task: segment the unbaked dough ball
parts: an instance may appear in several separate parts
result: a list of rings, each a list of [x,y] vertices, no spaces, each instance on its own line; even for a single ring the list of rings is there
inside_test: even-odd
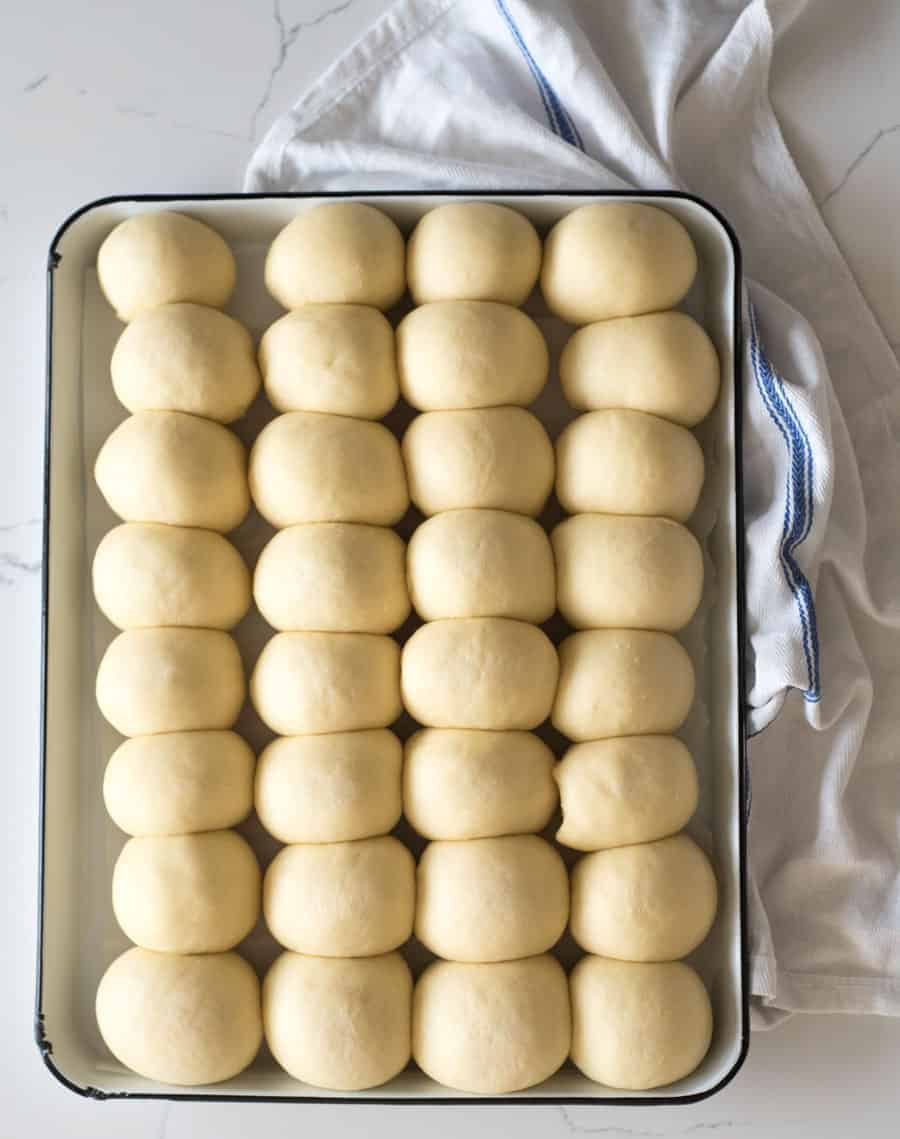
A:
[[[549,357],[543,334],[532,319],[513,306],[483,301],[439,301],[413,309],[397,327],[397,362],[402,395],[413,407],[426,411],[530,404],[541,391],[548,377]]]
[[[254,754],[243,738],[231,731],[195,731],[142,736],[124,741],[109,759],[104,776],[103,793],[106,809],[117,826],[130,835],[174,835],[217,830],[235,825],[247,817],[253,807]]]
[[[253,968],[236,953],[188,956],[156,952],[132,947],[110,964],[99,985],[96,1000],[96,1018],[103,1040],[118,1061],[143,1077],[165,1084],[193,1086],[219,1083],[238,1074],[251,1064],[263,1040],[259,982]]]
[[[385,836],[350,842],[314,845],[294,845],[283,848],[269,866],[264,879],[263,904],[265,918],[272,934],[280,944],[296,952],[325,957],[366,957],[386,953],[404,943],[412,933],[415,904],[415,863],[409,850],[395,837]]]
[[[621,736],[670,733],[680,727],[687,716],[694,698],[695,683],[694,670],[688,653],[674,637],[660,632],[623,629],[585,631],[568,636],[559,647],[560,676],[551,719],[556,729],[571,739],[580,741]]]
[[[490,964],[469,964],[445,961],[434,961],[418,979],[413,997],[413,1057],[421,1069],[439,1083],[466,1092],[497,1095],[520,1090],[541,1083],[559,1069],[568,1055],[571,1038],[571,1017],[565,972],[553,956],[545,955],[522,960]]]
[[[405,514],[410,500],[398,441],[384,425],[342,416],[292,411],[273,420],[260,432],[251,451],[249,465],[250,490],[257,509],[276,528],[308,522],[337,521],[393,526]]]
[[[402,692],[405,709],[421,724],[439,728],[506,729],[534,729],[549,716],[557,685],[558,663],[555,647],[546,635],[532,624],[500,618],[474,618],[435,621],[422,625],[404,645],[402,660]]]
[[[256,773],[255,805],[261,824],[278,840],[285,843],[324,843],[350,841],[388,833],[398,821],[402,810],[401,793],[402,744],[391,731],[378,729],[311,736],[294,736],[275,739],[261,752]]]
[[[177,836],[148,836],[129,839],[116,861],[112,882],[112,899],[115,916],[125,935],[143,948],[172,953],[218,953],[232,948],[253,930],[259,915],[261,875],[255,854],[245,839],[230,829]]]
[[[121,335],[114,349],[110,365],[113,387],[118,398],[129,411],[158,410],[181,411],[228,424],[243,415],[257,394],[260,382],[252,338],[242,324],[214,308],[190,303],[164,305],[139,314]]]
[[[130,416],[113,431],[100,449],[95,466],[95,478],[98,488],[113,512],[126,521],[151,522],[229,532],[244,519],[250,504],[244,446],[235,434],[220,424],[181,412],[143,411]]]
[[[407,255],[407,275],[411,294],[416,305],[443,300],[479,300],[521,305],[536,285],[541,263],[541,243],[533,224],[517,211],[495,203],[481,202],[457,202],[444,205],[428,211],[417,224],[409,240]]]
[[[130,321],[143,311],[174,302],[192,302],[217,308],[223,307],[231,296],[236,280],[235,262],[230,248],[216,231],[196,219],[171,211],[144,212],[127,219],[116,226],[103,242],[98,252],[97,269],[101,289],[121,320]]]
[[[390,637],[366,634],[306,632],[277,633],[263,648],[251,678],[251,699],[262,720],[275,732],[282,735],[315,734],[386,727],[400,716],[400,647]]]
[[[390,633],[403,624],[411,610],[406,578],[406,545],[393,530],[377,526],[343,523],[313,523],[289,527],[277,533],[263,550],[256,565],[253,584],[254,597],[261,614],[275,629],[350,632]]]
[[[589,204],[575,209],[555,224],[545,240],[540,289],[551,312],[576,325],[671,308],[685,296],[698,270],[696,253],[688,231],[674,216],[663,209],[639,203],[611,202]]]
[[[406,741],[403,774],[404,815],[417,832],[429,839],[457,840],[537,832],[547,824],[559,799],[553,777],[554,757],[548,746],[533,733],[520,731],[503,732],[444,729],[421,729]]]
[[[98,546],[93,563],[93,589],[98,606],[114,625],[122,629],[138,627],[181,626],[229,630],[241,620],[250,606],[250,574],[242,557],[229,541],[213,531],[149,523],[126,523],[108,532]]]
[[[664,516],[684,523],[696,507],[704,479],[704,457],[699,443],[687,429],[652,415],[628,410],[606,410],[584,414],[573,420],[556,441],[556,492],[563,510],[570,514],[590,512],[624,515]]]
[[[546,531],[530,518],[503,510],[448,510],[428,519],[414,531],[407,552],[409,586],[413,605],[422,620],[461,617],[505,617],[537,623],[547,620],[556,609],[555,572],[553,554]]]
[[[691,620],[699,604],[703,587],[703,556],[697,539],[681,524],[665,518],[626,517],[603,514],[581,514],[566,519],[555,528],[551,536],[557,571],[557,602],[562,615],[575,629],[616,627],[677,632]]]
[[[97,672],[96,697],[101,713],[125,737],[170,732],[228,729],[236,722],[244,700],[245,684],[242,663],[235,641],[226,632],[192,628],[142,628],[127,630],[119,634],[107,648]]]
[[[535,416],[521,408],[496,408],[492,409],[428,412],[415,417],[404,435],[402,446],[412,501],[425,516],[459,508],[493,508],[534,516],[541,512],[553,487],[554,451],[545,428]]]
[[[270,967],[263,985],[263,1012],[266,1040],[277,1062],[294,1078],[319,1088],[355,1092],[384,1084],[407,1066],[411,1053],[412,978],[408,967],[399,953],[352,959],[332,959],[285,952]]]
[[[558,852],[545,840],[532,834],[456,841],[434,841],[425,848],[418,865],[415,934],[425,947],[441,958],[466,962],[496,962],[528,957],[545,952],[559,940],[565,928],[569,911],[569,888],[566,868]]]
[[[570,928],[577,943],[588,952],[627,961],[671,961],[687,956],[706,938],[715,918],[717,902],[717,882],[708,858],[691,837],[681,834],[648,843],[626,846],[585,855],[573,868]]]
[[[571,1052],[573,1063],[590,1079],[613,1089],[648,1090],[670,1084],[696,1070],[709,1048],[713,1024],[710,1001],[702,981],[691,967],[681,962],[661,963],[631,963],[587,955],[577,963],[570,977],[573,1030]]]
[[[265,284],[271,295],[287,309],[296,309],[311,303],[354,303],[386,310],[397,302],[405,289],[404,244],[402,235],[393,220],[380,210],[360,202],[330,202],[306,209],[280,231],[270,246],[265,265]]]
[[[259,358],[268,400],[279,412],[298,411],[326,412],[370,419],[380,419],[395,405],[399,393],[393,329],[381,312],[365,305],[310,304],[287,314],[269,327],[260,341]]]
[[[706,417],[716,402],[720,379],[720,366],[715,347],[703,328],[687,314],[674,311],[603,321],[575,331],[561,354],[559,369],[564,394],[571,405],[580,410],[626,408],[653,414],[691,428]]]
[[[562,824],[556,835],[558,842],[578,850],[590,851],[651,841],[674,834],[686,824],[696,809],[698,798],[697,774],[691,754],[681,741],[672,736],[646,735],[583,742],[572,746],[553,772],[559,787],[562,810]]]

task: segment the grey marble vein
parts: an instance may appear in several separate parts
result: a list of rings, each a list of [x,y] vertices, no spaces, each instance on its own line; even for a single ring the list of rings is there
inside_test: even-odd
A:
[[[824,208],[844,187],[861,164],[871,153],[882,139],[897,132],[900,128],[900,123],[896,123],[887,127],[879,129],[863,149],[853,160],[835,186],[825,194],[818,204],[820,208]]]
[[[623,1125],[582,1125],[572,1118],[569,1109],[562,1105],[559,1110],[563,1120],[572,1135],[602,1135],[636,1137],[640,1139],[655,1139],[659,1137],[676,1135],[683,1136],[701,1135],[706,1132],[726,1132],[756,1127],[753,1121],[727,1119],[696,1122],[675,1130],[668,1128],[664,1131],[633,1128]],[[796,1126],[804,1124],[805,1120],[780,1120],[778,1126]]]
[[[316,16],[287,25],[283,17],[280,0],[273,0],[273,16],[278,36],[278,42],[275,62],[270,69],[263,92],[251,116],[248,137],[250,141],[255,141],[257,134],[259,117],[266,108],[271,98],[275,81],[287,62],[288,55],[302,30],[314,27],[347,10],[354,4],[356,0],[347,0],[328,9]]]
[[[29,560],[7,551],[0,551],[0,585],[5,586],[13,585],[23,576],[30,576],[39,573],[41,566],[41,559]]]
[[[0,524],[0,533],[10,533],[28,527],[39,525],[42,521],[42,517],[34,517],[21,521],[4,524]]]
[[[206,134],[235,139],[242,142],[247,142],[246,137],[240,134],[222,129],[176,120],[162,119],[161,122],[165,125],[174,129],[191,131],[197,133]],[[131,116],[143,119],[159,119],[159,112],[151,109],[122,104],[115,104],[113,108],[116,113],[126,116]]]
[[[49,73],[45,73],[31,81],[22,88],[22,93],[30,93],[36,90],[44,84],[49,78]]]

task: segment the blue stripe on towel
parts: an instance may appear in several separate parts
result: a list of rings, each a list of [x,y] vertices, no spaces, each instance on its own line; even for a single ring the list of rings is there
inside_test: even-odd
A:
[[[760,341],[756,310],[751,303],[749,307],[751,361],[758,391],[769,414],[784,439],[789,459],[786,482],[785,508],[779,556],[786,580],[794,596],[801,622],[803,646],[809,680],[804,696],[810,703],[820,700],[820,661],[816,611],[811,589],[793,554],[809,534],[813,519],[813,456],[808,437],[791,403],[783,380],[775,370],[765,354]]]
[[[584,152],[584,146],[579,131],[548,80],[533,57],[509,11],[504,0],[495,0],[497,8],[504,19],[536,82],[550,126],[555,134],[571,145]]]

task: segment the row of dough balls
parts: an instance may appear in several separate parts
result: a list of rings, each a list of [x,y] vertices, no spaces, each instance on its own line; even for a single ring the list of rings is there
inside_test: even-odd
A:
[[[707,1053],[713,1028],[710,1001],[700,977],[685,963],[628,963],[586,955],[567,978],[559,963],[548,954],[493,965],[434,961],[414,985],[408,966],[397,952],[360,959],[328,959],[285,952],[272,964],[261,986],[252,968],[235,953],[179,957],[134,947],[112,962],[100,984],[96,1003],[98,1024],[109,1048],[124,1064],[150,1079],[177,1085],[209,1085],[235,1076],[252,1062],[264,1038],[283,1069],[302,1082],[331,1090],[356,1091],[381,1085],[400,1073],[412,1059],[438,1083],[474,1094],[505,1094],[539,1084],[556,1072],[569,1056],[588,1078],[610,1087],[643,1091],[672,1083],[693,1071]]]

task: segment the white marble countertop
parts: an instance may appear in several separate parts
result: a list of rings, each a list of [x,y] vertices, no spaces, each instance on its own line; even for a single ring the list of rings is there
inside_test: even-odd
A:
[[[280,1139],[314,1128],[320,1135],[452,1135],[462,1124],[472,1138],[514,1128],[523,1136],[736,1134],[774,1139],[828,1139],[895,1134],[900,1103],[900,1022],[874,1018],[799,1017],[774,1032],[755,1036],[745,1069],[725,1092],[700,1106],[609,1110],[542,1107],[384,1108],[90,1102],[69,1094],[46,1074],[32,1041],[38,729],[39,575],[43,409],[44,269],[48,242],[59,221],[84,201],[116,192],[238,190],[247,156],[272,119],[388,6],[388,0],[283,0],[273,8],[246,0],[101,4],[33,0],[7,8],[0,51],[0,137],[6,158],[0,171],[0,313],[5,351],[0,537],[0,601],[5,644],[1,689],[8,734],[0,779],[6,810],[0,841],[0,862],[7,917],[0,948],[0,988],[5,1008],[0,1046],[1,1133],[13,1139],[37,1134],[94,1139],[128,1134],[134,1139],[236,1139],[250,1132]],[[900,342],[900,218],[895,201],[900,172],[900,7],[893,0],[814,0],[777,45],[771,92],[789,144],[864,291],[893,342]]]

